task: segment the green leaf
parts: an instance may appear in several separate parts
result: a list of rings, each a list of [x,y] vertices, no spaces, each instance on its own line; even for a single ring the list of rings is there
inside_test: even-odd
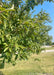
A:
[[[3,45],[8,46],[8,44],[7,43],[3,43]]]
[[[9,48],[9,51],[12,52],[12,48]]]
[[[7,51],[9,47],[6,47],[4,50],[5,53]]]

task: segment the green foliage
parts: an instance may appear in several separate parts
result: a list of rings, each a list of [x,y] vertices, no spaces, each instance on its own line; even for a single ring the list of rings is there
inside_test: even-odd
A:
[[[54,45],[54,42],[52,42],[52,45]]]
[[[41,11],[41,12],[36,15],[36,17],[31,18],[30,14],[29,10],[30,12],[30,8],[33,8],[35,6],[35,2],[32,0],[31,1],[29,0],[30,1],[26,0],[25,3],[27,5],[23,6],[24,3],[23,3],[18,0],[17,1],[21,3],[15,4],[18,3],[14,1],[16,0],[13,0],[7,5],[10,6],[12,5],[12,6],[11,8],[7,7],[9,8],[6,7],[7,3],[6,5],[2,5],[2,7],[0,7],[0,42],[1,50],[0,48],[2,56],[4,59],[8,59],[8,62],[15,60],[18,58],[21,60],[22,59],[28,59],[27,55],[30,55],[31,53],[35,53],[39,54],[37,53],[41,52],[41,45],[46,41],[48,36],[48,31],[52,28],[49,26],[45,25],[45,23],[50,22],[49,17],[49,15],[42,10]],[[37,5],[40,3],[42,2],[37,2]],[[29,5],[29,8],[26,7]],[[30,3],[32,3],[32,7],[31,5]],[[14,55],[14,59],[12,59],[13,57]],[[3,47],[1,46],[2,44],[3,46]],[[13,2],[13,5],[12,4]]]
[[[48,37],[45,44],[48,45],[52,45],[52,36],[48,36]]]

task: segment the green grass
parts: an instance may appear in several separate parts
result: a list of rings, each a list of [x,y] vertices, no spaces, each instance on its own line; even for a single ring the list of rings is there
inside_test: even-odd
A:
[[[54,47],[48,47],[50,48],[45,48],[45,50],[54,50]]]
[[[45,75],[47,73],[49,75],[51,74],[52,75],[54,74],[54,53],[42,53],[38,55],[34,54],[29,57],[29,59],[24,61],[24,60],[21,61],[17,60],[16,63],[18,63],[14,66],[11,66],[13,65],[9,63],[5,63],[5,68],[4,69],[0,69],[0,74],[2,71],[4,75]]]

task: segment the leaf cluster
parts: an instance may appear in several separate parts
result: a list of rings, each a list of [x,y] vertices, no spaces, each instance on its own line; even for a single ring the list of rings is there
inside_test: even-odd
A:
[[[23,6],[24,3],[22,4],[23,3],[18,0],[16,0],[17,1],[17,2],[15,2],[15,0],[13,0],[11,0],[10,7],[12,2],[14,4],[14,8],[13,9],[11,8],[7,8],[4,6],[0,7],[0,12],[1,10],[0,15],[0,53],[1,53],[3,58],[5,59],[3,60],[8,59],[8,62],[12,61],[17,59],[17,58],[21,60],[22,59],[28,59],[28,55],[32,54],[30,53],[35,53],[39,54],[37,53],[41,52],[41,47],[44,43],[45,42],[46,42],[48,36],[48,32],[51,28],[51,27],[46,25],[47,22],[51,22],[50,21],[48,13],[45,13],[42,9],[36,16],[36,17],[31,18],[31,17],[29,12],[31,7],[32,9],[35,4],[35,1],[33,0],[26,0],[25,3],[27,5]],[[43,1],[37,0],[37,2],[38,4],[42,2]],[[29,6],[28,10],[27,7],[27,6]],[[19,3],[18,4],[16,3],[18,2]]]

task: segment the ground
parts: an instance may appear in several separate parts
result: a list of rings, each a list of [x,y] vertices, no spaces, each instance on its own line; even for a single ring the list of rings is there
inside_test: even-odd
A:
[[[50,46],[52,47],[47,47],[44,49],[49,50],[54,50],[54,46]]]
[[[35,54],[31,55],[28,60],[24,60],[26,61],[22,60],[22,61],[18,60],[16,61],[16,65],[15,66],[11,66],[13,65],[9,63],[5,63],[5,65],[4,69],[0,69],[0,72],[3,72],[3,75],[54,75],[54,52],[50,52],[46,53],[40,53],[39,55]]]

